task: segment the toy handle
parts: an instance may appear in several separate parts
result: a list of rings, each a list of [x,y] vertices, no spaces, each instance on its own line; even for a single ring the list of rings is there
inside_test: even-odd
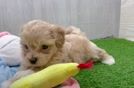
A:
[[[92,68],[94,64],[92,63],[94,63],[93,60],[91,60],[87,61],[87,62],[83,64],[79,64],[77,67],[81,69],[91,69]]]

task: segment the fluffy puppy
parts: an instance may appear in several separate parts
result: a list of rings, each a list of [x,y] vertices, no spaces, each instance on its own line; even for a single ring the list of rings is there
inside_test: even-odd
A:
[[[14,81],[26,75],[33,73],[42,69],[52,64],[61,63],[72,62],[83,63],[87,61],[88,59],[93,58],[94,58],[103,62],[102,63],[108,64],[111,65],[115,63],[114,58],[110,55],[104,50],[96,46],[95,44],[88,40],[88,38],[79,30],[81,29],[72,26],[67,28],[63,28],[59,26],[52,24],[39,20],[33,20],[24,25],[22,29],[21,36],[21,41],[23,58],[20,71],[16,73],[16,75],[15,76],[4,83],[2,88],[9,88],[10,84]]]

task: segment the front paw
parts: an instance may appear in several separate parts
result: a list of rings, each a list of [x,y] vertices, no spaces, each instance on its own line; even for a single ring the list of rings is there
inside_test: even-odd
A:
[[[6,81],[2,83],[0,88],[10,88],[10,85],[13,83],[10,81]]]

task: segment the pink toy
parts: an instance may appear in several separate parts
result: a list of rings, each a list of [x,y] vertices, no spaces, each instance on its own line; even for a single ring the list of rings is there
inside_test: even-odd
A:
[[[11,33],[5,32],[0,32],[0,37],[10,34]]]

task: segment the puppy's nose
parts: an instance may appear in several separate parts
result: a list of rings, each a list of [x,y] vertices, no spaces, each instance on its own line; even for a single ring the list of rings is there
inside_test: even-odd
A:
[[[33,57],[29,60],[31,64],[36,64],[37,60],[38,60],[37,57]]]

